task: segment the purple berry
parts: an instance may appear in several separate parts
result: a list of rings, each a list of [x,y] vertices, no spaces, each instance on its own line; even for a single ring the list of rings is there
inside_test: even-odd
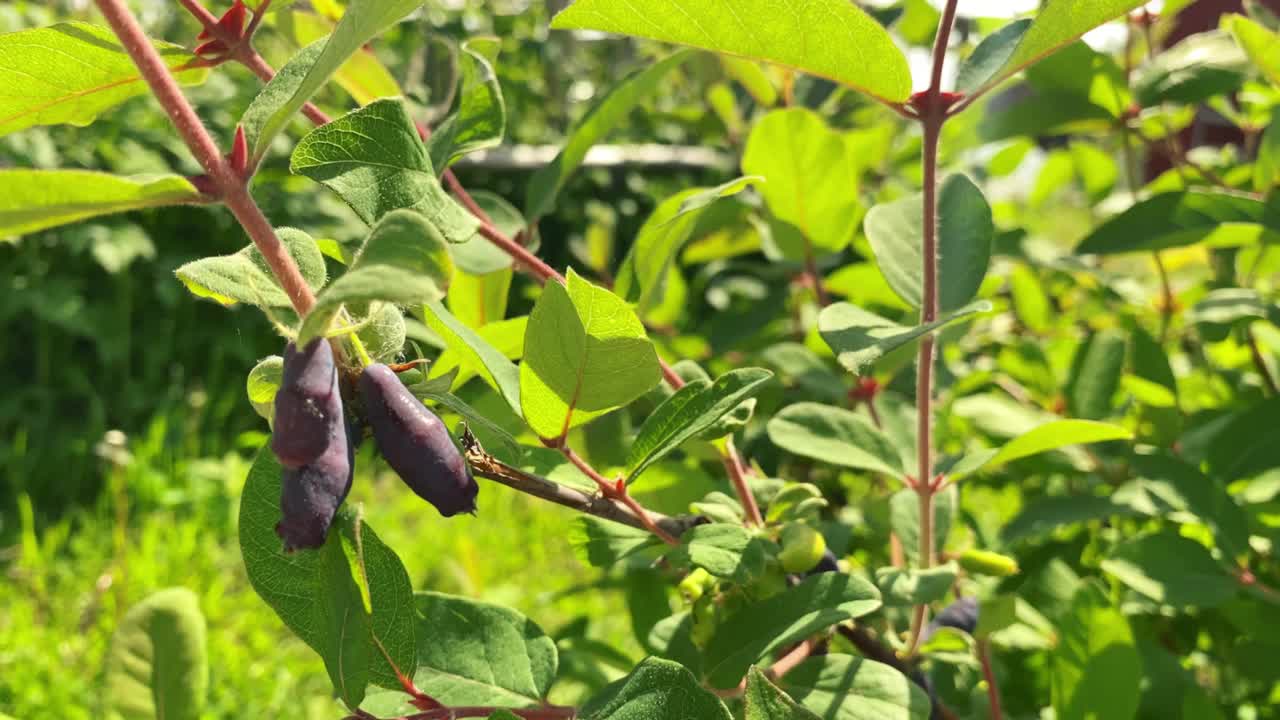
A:
[[[274,416],[271,448],[285,468],[300,468],[317,460],[343,434],[342,403],[332,351],[328,342],[317,338],[300,353],[292,342],[285,349],[282,382],[274,401]]]
[[[975,597],[962,597],[943,609],[927,627],[923,638],[927,640],[939,627],[952,627],[971,634],[975,631],[979,618],[979,603]]]
[[[392,468],[413,491],[434,506],[445,517],[476,510],[475,500],[479,489],[465,460],[456,446],[443,422],[408,391],[391,369],[382,364],[374,364],[365,369],[359,381],[359,389],[378,450]]]
[[[334,517],[351,488],[354,463],[354,450],[340,414],[335,423],[339,430],[322,454],[310,463],[297,468],[285,467],[283,472],[281,502],[282,518],[275,528],[277,533],[284,541],[285,550],[291,552],[300,548],[317,548],[323,545]]]

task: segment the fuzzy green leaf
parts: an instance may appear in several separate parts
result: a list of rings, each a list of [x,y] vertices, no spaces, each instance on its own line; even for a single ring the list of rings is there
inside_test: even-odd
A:
[[[250,245],[231,255],[203,258],[180,266],[174,273],[191,293],[198,297],[207,298],[226,306],[242,303],[264,308],[286,308],[291,306],[291,300],[277,281],[270,268],[255,245]],[[327,282],[327,272],[323,257],[315,241],[304,232],[291,228],[280,228],[277,234],[311,288],[319,290]]]
[[[402,305],[420,304],[441,299],[454,270],[446,242],[434,224],[415,212],[399,210],[387,214],[373,229],[348,270],[318,295],[299,332],[298,343],[304,344],[326,331],[331,321],[345,303],[387,302]]]
[[[470,240],[478,227],[478,221],[446,194],[436,175],[427,151],[401,99],[378,100],[314,130],[299,142],[292,155],[291,170],[322,183],[338,194],[366,223],[373,225],[389,212],[403,208],[417,211],[427,218],[449,243],[461,243]]]
[[[833,654],[808,658],[780,680],[779,684],[790,696],[825,720],[926,720],[930,717],[931,703],[927,694],[898,670],[882,663],[846,655]]]
[[[748,675],[745,699],[746,720],[820,720],[817,716],[797,703],[769,681],[767,677],[756,667],[752,667]]]
[[[1202,243],[1209,247],[1237,245],[1280,238],[1280,205],[1273,203],[1269,205],[1251,197],[1217,190],[1186,190],[1159,194],[1141,201],[1096,228],[1076,249],[1076,254],[1097,254],[1101,255],[1160,250]]]

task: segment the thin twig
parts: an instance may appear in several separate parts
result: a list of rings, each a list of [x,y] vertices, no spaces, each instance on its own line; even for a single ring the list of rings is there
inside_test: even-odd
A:
[[[1267,363],[1265,358],[1261,352],[1258,342],[1251,326],[1245,330],[1246,339],[1249,347],[1252,361],[1256,369],[1273,397],[1280,394],[1280,388]]]
[[[631,496],[622,480],[614,482],[604,477],[567,445],[561,443],[557,449],[573,464],[596,483],[600,491],[605,498],[618,502],[627,507],[641,523],[644,529],[649,530],[670,546],[677,546],[681,543],[677,537],[658,524],[654,516]]]
[[[475,475],[494,481],[529,495],[596,517],[643,530],[648,530],[644,523],[625,506],[612,499],[599,495],[592,495],[554,482],[545,478],[506,464],[486,452],[468,431],[463,437],[465,456]],[[692,527],[705,523],[706,519],[700,516],[671,517],[649,511],[649,518],[666,533],[678,537]]]

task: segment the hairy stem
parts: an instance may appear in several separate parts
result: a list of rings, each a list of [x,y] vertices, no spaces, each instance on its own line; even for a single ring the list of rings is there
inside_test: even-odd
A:
[[[947,107],[941,100],[941,86],[943,66],[957,7],[957,0],[948,0],[939,25],[933,50],[931,80],[923,105],[920,118],[923,134],[923,202],[921,323],[926,324],[936,321],[939,313],[938,271],[937,165],[940,134],[947,117]],[[934,366],[937,343],[933,334],[926,334],[921,340],[918,354],[916,395],[917,411],[917,475],[915,485],[919,499],[919,564],[921,569],[928,569],[936,563],[936,551],[934,534],[933,425]],[[912,654],[916,651],[928,614],[928,605],[922,603],[916,607],[913,614],[909,647]]]
[[[315,302],[314,296],[296,264],[276,235],[273,228],[248,192],[246,180],[238,175],[227,162],[153,46],[123,0],[95,0],[98,7],[195,158],[204,168],[214,183],[223,201],[236,217],[259,250],[299,314],[304,316]]]

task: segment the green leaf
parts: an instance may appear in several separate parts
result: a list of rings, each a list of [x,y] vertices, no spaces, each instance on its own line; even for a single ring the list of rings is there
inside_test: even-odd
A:
[[[1063,526],[1068,525],[1102,520],[1117,516],[1128,517],[1139,515],[1133,508],[1118,503],[1109,497],[1085,496],[1070,496],[1066,497],[1047,497],[1027,504],[1001,531],[1001,538],[1006,544],[1047,534]]]
[[[419,688],[442,703],[452,706],[493,705],[515,707],[530,707],[543,703],[557,674],[558,656],[555,642],[534,623],[512,609],[465,598],[430,592],[421,592],[415,596],[418,615],[418,670],[413,680]]]
[[[823,338],[836,354],[840,364],[856,375],[889,353],[930,333],[982,313],[990,312],[994,307],[987,301],[978,301],[952,312],[945,313],[935,322],[917,326],[904,326],[848,303],[837,303],[824,308],[818,318],[818,328]]]
[[[900,541],[908,560],[917,563],[920,546],[920,510],[918,493],[911,489],[903,489],[890,496],[890,527]],[[939,551],[943,549],[955,518],[959,510],[959,495],[958,486],[952,484],[942,491],[934,495],[934,514],[933,533],[935,550]]]
[[[1280,227],[1280,209],[1249,197],[1218,190],[1187,190],[1159,194],[1142,201],[1099,226],[1076,248],[1076,254],[1098,254],[1103,255],[1157,250],[1203,243],[1209,247],[1236,245],[1277,238],[1276,231],[1269,228]]]
[[[736,687],[751,665],[777,648],[802,640],[808,636],[844,621],[871,613],[881,606],[880,594],[874,585],[861,578],[837,573],[823,573],[806,578],[801,583],[767,599],[744,607],[731,615],[718,625],[706,648],[707,681],[714,687],[726,689]]]
[[[842,83],[890,104],[907,100],[911,90],[911,78],[906,59],[883,27],[853,4],[840,0],[815,0],[798,5],[784,0],[655,0],[640,7],[626,0],[577,0],[552,21],[553,29],[592,29],[655,39],[777,64]]]
[[[954,562],[924,570],[912,570],[890,567],[878,568],[875,573],[876,583],[880,590],[886,606],[894,606],[901,607],[935,602],[943,598],[954,584],[958,571]]]
[[[1253,177],[1254,190],[1260,193],[1268,193],[1273,189],[1280,186],[1280,107],[1273,109],[1269,123],[1259,139]]]
[[[1065,419],[1048,422],[1019,436],[995,451],[988,453],[981,453],[965,458],[948,472],[948,477],[954,480],[973,473],[980,469],[991,470],[1017,460],[1069,446],[1117,440],[1129,440],[1134,437],[1129,430],[1121,426],[1089,420]]]
[[[372,230],[347,272],[331,283],[317,296],[315,304],[304,320],[297,342],[303,344],[328,330],[331,321],[343,305],[349,303],[386,302],[401,305],[421,304],[441,299],[452,275],[453,267],[446,242],[434,224],[415,212],[400,210],[386,214]]]
[[[427,143],[433,167],[440,173],[459,158],[469,153],[501,144],[506,128],[506,106],[493,64],[500,42],[494,38],[473,40],[462,44],[459,56],[460,90],[457,110],[436,126]]]
[[[411,677],[416,667],[413,597],[408,575],[398,558],[369,527],[348,511],[338,513],[324,548],[286,553],[274,529],[280,519],[281,467],[272,452],[266,447],[258,452],[244,486],[239,513],[239,542],[250,584],[291,630],[323,658],[337,689],[346,688],[344,699],[356,702],[368,683],[395,690],[401,687],[387,655],[400,671]],[[364,658],[364,665],[350,662]]]
[[[1136,71],[1133,82],[1135,98],[1142,107],[1151,107],[1167,102],[1197,105],[1216,95],[1233,94],[1240,89],[1249,61],[1245,54],[1228,33],[1221,31],[1209,31],[1192,35],[1165,49]]]
[[[206,624],[196,595],[186,588],[170,588],[153,593],[126,613],[113,635],[105,677],[105,698],[109,713],[124,720],[194,720],[201,717],[206,698],[209,672],[206,643]]]
[[[992,87],[1022,69],[1042,59],[1069,44],[1092,29],[1122,15],[1143,4],[1143,0],[1048,0],[1041,8],[1031,25],[1027,27],[1016,47],[1001,66],[976,88],[971,93],[981,92]]]
[[[748,139],[742,162],[743,173],[764,177],[768,181],[760,189],[773,216],[798,230],[812,247],[825,252],[838,252],[849,243],[861,218],[862,211],[857,192],[859,172],[843,135],[829,127],[820,115],[803,107],[772,111],[756,122]]]
[[[563,149],[551,163],[534,174],[526,188],[525,215],[531,224],[553,210],[559,191],[584,160],[589,149],[625,120],[644,98],[655,92],[668,73],[691,58],[693,54],[688,52],[677,52],[625,78],[606,93],[582,118],[569,133]]]
[[[1108,602],[1102,591],[1092,584],[1086,584],[1075,593],[1069,612],[1059,624],[1059,643],[1051,653],[1050,680],[1052,703],[1058,720],[1132,720],[1138,708],[1139,694],[1133,691],[1142,683],[1143,673],[1141,658],[1134,644],[1133,634],[1124,616]]]
[[[765,569],[766,553],[763,539],[755,536],[739,524],[713,523],[693,527],[682,536],[682,545],[667,555],[675,565],[682,567],[700,567],[714,576],[732,579],[740,583],[745,583],[760,575]]]
[[[245,114],[254,116],[252,122],[256,129],[251,147],[254,161],[264,156],[274,137],[282,130],[297,111],[342,67],[346,60],[388,27],[404,18],[422,4],[421,0],[351,0],[337,26],[319,51],[312,51],[315,57],[305,56],[297,67],[290,70],[275,89],[264,88],[262,106]]]
[[[1132,461],[1134,473],[1140,476],[1147,494],[1158,501],[1157,513],[1185,520],[1184,512],[1213,529],[1217,547],[1229,558],[1249,551],[1249,521],[1222,481],[1208,477],[1195,466],[1168,453],[1134,454]]]
[[[1280,413],[1280,398],[1271,398],[1233,416],[1213,437],[1207,453],[1207,466],[1213,477],[1228,482],[1257,475],[1280,465],[1280,444],[1275,442],[1275,430]]]
[[[234,254],[199,259],[181,266],[174,273],[191,293],[198,297],[211,299],[225,306],[231,306],[241,302],[263,308],[291,308],[291,300],[280,285],[256,246],[251,244]],[[282,228],[275,231],[311,288],[318,289],[326,285],[327,273],[323,256],[314,240],[304,232],[291,228]]]
[[[0,97],[0,136],[37,125],[69,124],[79,126],[89,125],[103,112],[134,96],[146,94],[148,90],[136,67],[110,28],[79,22],[68,22],[45,27],[0,34],[0,85],[5,91]],[[197,59],[180,46],[152,41],[165,65],[183,85],[198,85],[208,77],[209,68],[180,69]]]
[[[270,356],[257,364],[249,373],[246,382],[246,392],[250,402],[254,409],[261,417],[269,422],[273,419],[274,399],[282,381],[283,367],[283,358],[279,356]]]
[[[1085,419],[1095,420],[1110,416],[1116,411],[1111,401],[1118,389],[1127,353],[1127,336],[1116,330],[1106,330],[1090,336],[1079,348],[1073,363],[1072,372],[1066,390],[1068,406],[1073,416]]]
[[[525,337],[525,353],[520,369],[521,408],[531,428],[542,438],[559,438],[572,429],[640,397],[661,380],[656,352],[636,314],[616,295],[589,283],[570,269],[566,285],[549,281],[531,314]]]
[[[1052,327],[1052,305],[1040,278],[1035,271],[1024,265],[1016,265],[1009,276],[1009,287],[1015,311],[1019,320],[1033,332],[1044,333]]]
[[[685,443],[711,428],[726,415],[734,411],[743,401],[756,395],[773,376],[771,372],[758,368],[742,368],[725,373],[712,384],[703,382],[690,382],[663,402],[645,422],[630,450],[627,461],[627,482],[632,482],[651,465],[665,457]]]
[[[971,54],[962,61],[957,75],[956,88],[959,92],[969,94],[989,83],[993,85],[1000,80],[992,82],[1000,71],[1005,67],[1032,24],[1031,19],[1022,19],[1013,22],[984,37]]]
[[[396,305],[381,303],[375,303],[368,314],[351,318],[360,328],[357,332],[359,339],[374,362],[386,363],[396,360],[402,354],[407,334],[407,329],[403,311]]]
[[[1267,319],[1268,315],[1268,308],[1259,293],[1251,288],[1219,288],[1210,291],[1188,311],[1186,318],[1188,322],[1227,325],[1243,320]]]
[[[748,176],[735,179],[714,188],[697,188],[684,191],[662,201],[645,222],[619,268],[615,290],[619,295],[643,308],[653,307],[662,298],[667,275],[680,251],[697,230],[706,212],[719,200],[736,195],[751,185],[760,183],[763,179],[757,176]]]
[[[1275,85],[1280,86],[1280,35],[1268,29],[1264,26],[1242,15],[1236,14],[1227,14],[1222,17],[1221,26],[1230,32],[1249,57],[1250,61]]]
[[[0,239],[22,235],[98,216],[146,208],[195,202],[202,196],[187,179],[174,175],[163,175],[126,177],[91,171],[65,170],[0,169]]]
[[[606,688],[582,707],[581,717],[586,720],[732,720],[732,716],[717,697],[702,687],[690,671],[676,662],[650,657],[641,662],[628,676]]]
[[[769,681],[767,677],[757,668],[753,666],[748,675],[745,698],[745,706],[746,720],[819,720],[817,716],[797,703]]]
[[[771,419],[767,426],[768,434],[773,443],[790,452],[839,466],[885,473],[899,478],[905,475],[899,451],[885,435],[861,415],[842,408],[808,402],[789,405]]]
[[[582,561],[594,567],[608,567],[629,556],[643,550],[661,546],[661,542],[657,537],[646,531],[586,516],[575,519],[569,528],[567,536],[571,546]]]
[[[979,188],[965,175],[951,175],[940,185],[938,196],[939,303],[942,311],[957,310],[971,301],[981,285],[988,267],[994,235],[992,212]],[[921,251],[923,231],[922,196],[918,194],[874,207],[867,214],[864,228],[875,254],[878,265],[892,288],[900,297],[914,307],[920,307],[923,269]]]
[[[333,75],[333,81],[349,94],[361,106],[381,98],[399,96],[403,94],[394,76],[379,60],[371,48],[365,46],[350,55]],[[275,27],[288,37],[294,46],[301,48],[316,44],[323,49],[325,39],[333,32],[335,23],[324,17],[310,13],[292,10],[279,13]],[[298,82],[294,82],[292,88],[296,90]],[[253,137],[249,146],[254,148]],[[273,5],[271,9],[276,10],[277,6]],[[287,100],[287,96],[279,101]]]
[[[309,43],[291,57],[262,88],[241,117],[240,126],[244,129],[247,145],[253,151],[252,158],[259,161],[267,152],[274,135],[263,138],[263,132],[271,118],[293,97],[324,51],[327,41],[327,37]],[[288,122],[283,122],[276,132],[284,128]]]
[[[831,654],[808,658],[783,677],[779,684],[790,696],[815,713],[823,720],[926,720],[930,717],[931,703],[926,693],[899,671],[886,664],[846,655]]]
[[[1200,543],[1172,532],[1160,532],[1130,539],[1116,546],[1101,563],[1101,568],[1134,590],[1158,602],[1176,607],[1216,607],[1236,595],[1236,583]]]
[[[428,326],[444,339],[449,349],[461,357],[461,363],[476,371],[488,384],[499,392],[518,416],[522,415],[520,370],[502,353],[455,317],[439,302],[424,303],[424,320]]]
[[[313,130],[300,141],[292,155],[291,170],[320,182],[334,191],[368,224],[373,225],[389,212],[403,208],[415,210],[428,218],[449,243],[461,243],[472,239],[479,222],[446,194],[437,178],[427,151],[402,101],[389,99],[377,101]]]

